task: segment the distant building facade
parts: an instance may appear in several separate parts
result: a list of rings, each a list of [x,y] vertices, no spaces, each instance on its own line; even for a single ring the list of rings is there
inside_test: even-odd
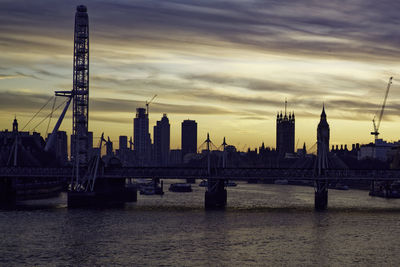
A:
[[[170,125],[169,120],[166,114],[163,114],[162,120],[158,121],[154,127],[154,163],[158,166],[167,166],[169,165],[170,143]]]
[[[385,161],[393,155],[389,155],[394,151],[391,150],[396,149],[400,146],[400,141],[394,142],[389,142],[385,141],[382,139],[377,139],[376,138],[375,143],[365,144],[367,145],[361,145],[361,146],[358,152],[358,160],[369,159],[367,158],[373,159],[377,159],[383,161]]]
[[[283,116],[282,112],[277,114],[276,123],[276,149],[279,157],[284,157],[288,153],[293,154],[295,150],[295,117],[294,112],[287,114],[286,111],[286,101],[285,104],[285,112]]]
[[[43,150],[46,143],[39,133],[35,132],[31,134],[28,132],[23,132],[18,130],[18,123],[16,119],[13,120],[13,131],[4,130],[6,131],[0,131],[0,166],[40,167],[49,166],[51,167],[64,165],[55,157],[53,152],[50,153]],[[66,138],[64,135],[64,142]]]
[[[136,118],[134,118],[134,149],[136,156],[137,160],[139,161],[139,165],[145,165],[149,163],[151,155],[151,140],[149,130],[149,120],[147,112],[146,114],[146,109],[142,108],[137,108],[136,113]]]
[[[128,142],[127,136],[119,136],[119,150],[123,150],[128,148],[127,144]]]
[[[186,154],[193,153],[197,153],[197,125],[196,121],[192,120],[185,120],[182,122],[181,137],[181,142],[182,156],[183,158]]]
[[[169,164],[170,166],[174,166],[182,164],[182,151],[179,149],[173,149],[171,150],[170,151],[170,155]]]
[[[55,155],[57,159],[62,165],[66,165],[68,161],[68,143],[67,133],[64,131],[57,131],[56,134],[56,138],[54,142],[52,147],[50,149]],[[47,141],[50,136],[50,133],[47,138]]]

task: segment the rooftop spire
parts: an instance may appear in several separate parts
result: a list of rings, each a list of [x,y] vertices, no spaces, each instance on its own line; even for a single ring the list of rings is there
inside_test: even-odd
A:
[[[223,143],[222,144],[224,147],[227,146],[226,140],[225,136],[223,139]]]
[[[287,98],[285,98],[285,117],[287,113]]]
[[[323,109],[321,115],[321,117],[326,117],[326,115],[324,107],[324,101],[323,103]]]
[[[18,132],[18,123],[16,117],[16,115],[13,122],[13,132]]]

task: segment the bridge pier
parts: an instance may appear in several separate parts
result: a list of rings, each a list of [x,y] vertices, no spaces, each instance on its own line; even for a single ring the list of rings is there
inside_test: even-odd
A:
[[[328,201],[328,184],[327,180],[323,181],[315,181],[315,189],[314,206],[316,211],[323,211],[327,209]]]
[[[0,208],[10,208],[15,207],[16,203],[17,195],[15,184],[15,179],[10,177],[8,178],[1,178],[0,181]]]
[[[227,203],[227,191],[225,187],[225,180],[208,179],[208,187],[206,192],[205,193],[205,209],[224,209]]]
[[[97,207],[118,206],[122,205],[127,202],[133,202],[137,201],[137,188],[134,184],[126,185],[125,178],[118,179],[114,178],[110,179],[102,178],[97,178],[95,184],[93,192],[89,190],[85,191],[68,191],[68,208],[91,207]]]

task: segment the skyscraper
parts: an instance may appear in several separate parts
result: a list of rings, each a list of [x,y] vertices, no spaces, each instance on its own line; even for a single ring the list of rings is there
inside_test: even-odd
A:
[[[182,151],[182,157],[189,153],[197,153],[197,125],[196,121],[192,120],[184,120],[182,123],[181,145]]]
[[[149,131],[149,123],[148,114],[146,113],[146,109],[142,108],[137,108],[136,118],[134,118],[134,149],[135,153],[140,165],[145,165],[149,163],[151,154],[151,141]]]
[[[168,166],[169,164],[170,142],[170,126],[169,121],[166,114],[163,114],[163,116],[161,120],[156,122],[158,123],[154,127],[154,152],[155,164],[159,166]]]
[[[119,136],[119,150],[123,150],[127,149],[127,136]]]
[[[286,109],[287,101],[285,101],[285,112],[282,116],[282,112],[277,114],[276,125],[276,149],[280,157],[284,157],[286,153],[294,153],[295,139],[295,117],[294,112],[287,115]]]

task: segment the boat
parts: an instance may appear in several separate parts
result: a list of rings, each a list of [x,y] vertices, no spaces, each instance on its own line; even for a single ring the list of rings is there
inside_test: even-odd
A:
[[[155,181],[149,181],[151,182],[143,183],[139,183],[139,191],[141,195],[162,195],[164,194],[163,187],[163,181],[161,181],[161,186],[154,182]]]
[[[154,188],[141,188],[140,191],[140,195],[154,195],[155,193],[155,192]]]
[[[400,183],[397,181],[392,182],[394,183],[380,182],[374,182],[372,187],[370,190],[369,194],[370,196],[374,196],[386,198],[400,198],[400,186],[399,188]]]
[[[169,191],[174,192],[192,192],[191,184],[183,183],[174,183],[170,185],[169,190]]]
[[[226,181],[225,184],[225,186],[230,187],[236,187],[237,185],[235,182],[231,181]]]
[[[337,183],[333,189],[340,190],[349,190],[349,187],[346,185],[339,183]]]
[[[207,187],[208,185],[208,181],[204,180],[202,180],[199,184],[200,187]]]
[[[279,185],[287,185],[288,184],[288,180],[284,179],[278,179],[274,181],[274,184]]]

